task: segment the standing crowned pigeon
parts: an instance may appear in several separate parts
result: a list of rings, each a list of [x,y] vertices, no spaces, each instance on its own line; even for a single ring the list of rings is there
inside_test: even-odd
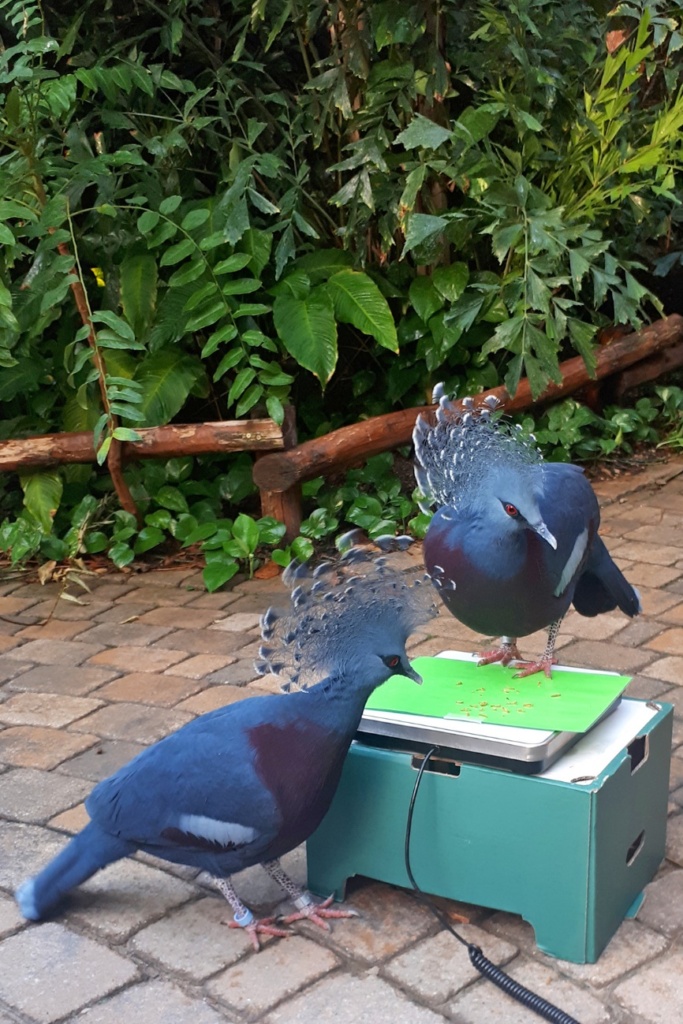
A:
[[[462,400],[462,412],[444,394],[443,385],[436,385],[433,400],[438,403],[435,426],[418,417],[414,433],[417,483],[426,501],[421,507],[438,506],[423,543],[426,568],[449,611],[467,626],[485,636],[501,636],[501,647],[482,653],[480,664],[518,660],[517,638],[548,627],[548,641],[540,661],[525,663],[518,677],[541,671],[550,678],[555,644],[561,621],[571,603],[585,617],[618,608],[631,617],[641,612],[639,596],[614,563],[598,533],[600,515],[597,499],[581,468],[570,464],[545,462],[532,437],[526,440],[519,426],[491,415],[500,403],[491,396],[478,408],[470,397]]]
[[[29,920],[40,920],[51,912],[67,892],[110,863],[141,850],[166,860],[205,869],[234,911],[233,927],[246,927],[258,951],[259,933],[286,935],[270,918],[257,921],[235,893],[230,874],[260,863],[293,900],[298,912],[282,920],[284,924],[304,917],[327,929],[325,918],[352,916],[349,912],[329,909],[331,898],[319,906],[285,874],[277,859],[306,840],[319,825],[335,793],[345,757],[370,693],[396,672],[421,681],[408,662],[405,644],[414,628],[435,615],[432,587],[415,577],[395,571],[367,547],[350,546],[337,562],[321,564],[313,573],[293,562],[283,576],[292,591],[288,610],[270,609],[261,617],[262,634],[270,648],[261,648],[257,672],[284,675],[284,693],[246,699],[201,716],[146,750],[94,789],[85,804],[92,821],[36,876],[23,883],[15,894],[20,910]],[[384,538],[375,542],[385,550],[410,544],[410,538]]]

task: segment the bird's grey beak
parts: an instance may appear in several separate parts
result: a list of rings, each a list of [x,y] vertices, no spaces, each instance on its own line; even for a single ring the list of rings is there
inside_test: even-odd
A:
[[[422,677],[412,668],[406,660],[402,662],[400,674],[405,676],[416,682],[417,684],[422,685],[423,681]]]
[[[533,526],[533,528],[537,534],[543,538],[553,549],[557,550],[557,541],[553,534],[548,529],[544,522],[540,520],[539,524]]]

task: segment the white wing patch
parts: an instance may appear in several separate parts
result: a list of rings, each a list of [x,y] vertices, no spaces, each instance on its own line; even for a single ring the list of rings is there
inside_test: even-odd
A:
[[[182,831],[218,844],[222,846],[235,845],[243,845],[251,841],[256,835],[255,829],[233,822],[226,822],[201,815],[182,814],[179,819],[179,827]]]
[[[572,580],[585,554],[588,542],[588,529],[586,527],[577,537],[568,559],[564,567],[558,584],[554,591],[554,595],[558,597],[564,592]]]

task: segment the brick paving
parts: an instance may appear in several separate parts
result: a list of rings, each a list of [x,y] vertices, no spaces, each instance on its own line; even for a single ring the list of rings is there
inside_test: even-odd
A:
[[[36,926],[22,921],[11,897],[18,882],[44,864],[87,819],[82,802],[94,783],[197,714],[273,689],[272,680],[256,678],[251,662],[258,643],[258,614],[283,593],[279,579],[236,582],[224,593],[206,594],[198,572],[181,570],[102,575],[79,606],[59,599],[59,586],[0,579],[0,1024],[113,1024],[128,1019],[140,1024],[328,1024],[529,1024],[540,1019],[476,976],[464,951],[421,906],[402,890],[368,880],[356,880],[348,901],[362,916],[334,922],[330,934],[300,922],[289,940],[267,940],[257,955],[243,933],[226,927],[230,911],[201,874],[142,855],[111,866],[74,892],[60,917]],[[683,459],[674,461],[597,487],[603,506],[603,537],[625,572],[640,589],[646,614],[633,623],[615,612],[590,621],[570,611],[559,637],[563,663],[621,670],[634,676],[628,692],[642,699],[662,698],[676,707],[667,853],[636,920],[625,921],[597,963],[577,966],[539,953],[531,927],[517,916],[458,904],[469,920],[462,932],[517,978],[586,1024],[665,1024],[683,1018],[683,687]],[[413,638],[412,653],[435,653],[447,647],[476,649],[481,639],[444,614]],[[240,894],[259,913],[278,910],[283,896],[260,868],[252,868],[235,877]],[[285,866],[299,882],[306,880],[303,848],[285,857]],[[523,653],[539,653],[546,637],[539,633],[522,641]]]

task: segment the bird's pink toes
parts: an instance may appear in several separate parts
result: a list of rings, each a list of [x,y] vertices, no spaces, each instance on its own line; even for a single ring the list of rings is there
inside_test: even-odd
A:
[[[350,918],[359,916],[355,910],[332,909],[330,905],[334,898],[332,894],[326,900],[319,904],[312,903],[295,912],[280,919],[283,924],[288,924],[300,920],[307,920],[328,931],[330,930],[328,919]]]
[[[286,938],[291,936],[292,933],[282,928],[277,927],[272,924],[276,919],[275,917],[270,917],[256,920],[245,926],[238,924],[235,920],[227,922],[230,928],[241,928],[250,936],[253,947],[256,952],[260,951],[261,947],[259,935],[267,935]]]
[[[516,645],[507,645],[485,651],[478,655],[478,666],[482,666],[495,663],[500,663],[505,666],[511,662],[521,660],[521,657]]]
[[[548,679],[552,679],[552,666],[557,663],[557,659],[553,658],[543,658],[536,662],[526,662],[521,666],[520,671],[516,672],[514,678],[523,678],[537,673],[543,671],[545,675]]]

